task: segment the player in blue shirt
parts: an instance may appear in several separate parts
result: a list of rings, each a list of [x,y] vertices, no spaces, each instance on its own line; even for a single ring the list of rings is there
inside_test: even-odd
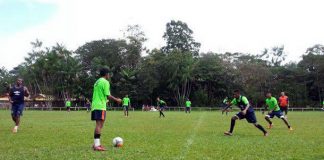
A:
[[[12,119],[15,123],[15,126],[12,131],[14,132],[12,133],[17,133],[20,122],[20,116],[22,116],[24,108],[24,98],[29,96],[29,92],[27,88],[24,86],[23,85],[23,80],[20,78],[18,78],[16,84],[10,89],[9,94],[9,100],[12,105],[11,112]]]

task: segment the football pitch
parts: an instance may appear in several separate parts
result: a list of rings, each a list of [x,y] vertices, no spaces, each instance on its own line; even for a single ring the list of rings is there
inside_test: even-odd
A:
[[[101,143],[106,147],[107,151],[103,152],[94,152],[91,147],[93,143],[94,122],[90,121],[90,114],[85,111],[68,112],[62,111],[25,111],[18,133],[14,134],[11,131],[13,124],[10,117],[10,111],[1,110],[0,115],[0,159],[5,160],[16,159],[14,160],[57,159],[85,160],[96,159],[140,160],[144,159],[153,160],[168,159],[172,160],[183,159],[195,159],[199,160],[208,159],[212,160],[221,159],[253,160],[262,159],[292,159],[296,160],[301,159],[312,159],[317,160],[324,159],[324,112],[289,112],[288,119],[295,131],[289,131],[282,121],[277,118],[273,119],[274,124],[274,128],[269,131],[269,137],[264,137],[262,133],[252,125],[247,123],[246,120],[237,121],[233,137],[224,137],[223,132],[229,129],[231,115],[236,114],[233,112],[229,113],[229,116],[223,115],[219,112],[202,112],[196,111],[189,114],[182,112],[165,112],[166,118],[159,118],[158,112],[130,112],[130,117],[126,118],[121,111],[111,111],[107,112],[107,120],[105,124],[101,138]],[[118,136],[124,138],[124,145],[121,149],[112,147],[112,139]],[[256,112],[259,123],[265,127],[268,125],[260,112]]]

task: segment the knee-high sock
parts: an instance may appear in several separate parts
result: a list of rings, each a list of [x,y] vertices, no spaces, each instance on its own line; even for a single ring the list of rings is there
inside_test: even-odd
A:
[[[232,119],[231,120],[230,131],[228,132],[232,133],[234,129],[235,123],[236,120]]]
[[[268,133],[267,132],[260,124],[255,124],[256,127],[264,133]]]

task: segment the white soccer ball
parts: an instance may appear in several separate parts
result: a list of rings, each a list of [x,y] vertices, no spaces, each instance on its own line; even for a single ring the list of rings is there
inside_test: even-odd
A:
[[[113,146],[116,147],[122,147],[123,145],[123,139],[120,137],[115,137],[113,140]]]

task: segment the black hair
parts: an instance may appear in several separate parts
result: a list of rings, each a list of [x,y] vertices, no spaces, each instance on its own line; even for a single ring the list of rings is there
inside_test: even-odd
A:
[[[101,68],[100,71],[100,75],[101,77],[106,76],[109,72],[108,68]]]
[[[240,90],[234,90],[234,93],[240,93]]]

